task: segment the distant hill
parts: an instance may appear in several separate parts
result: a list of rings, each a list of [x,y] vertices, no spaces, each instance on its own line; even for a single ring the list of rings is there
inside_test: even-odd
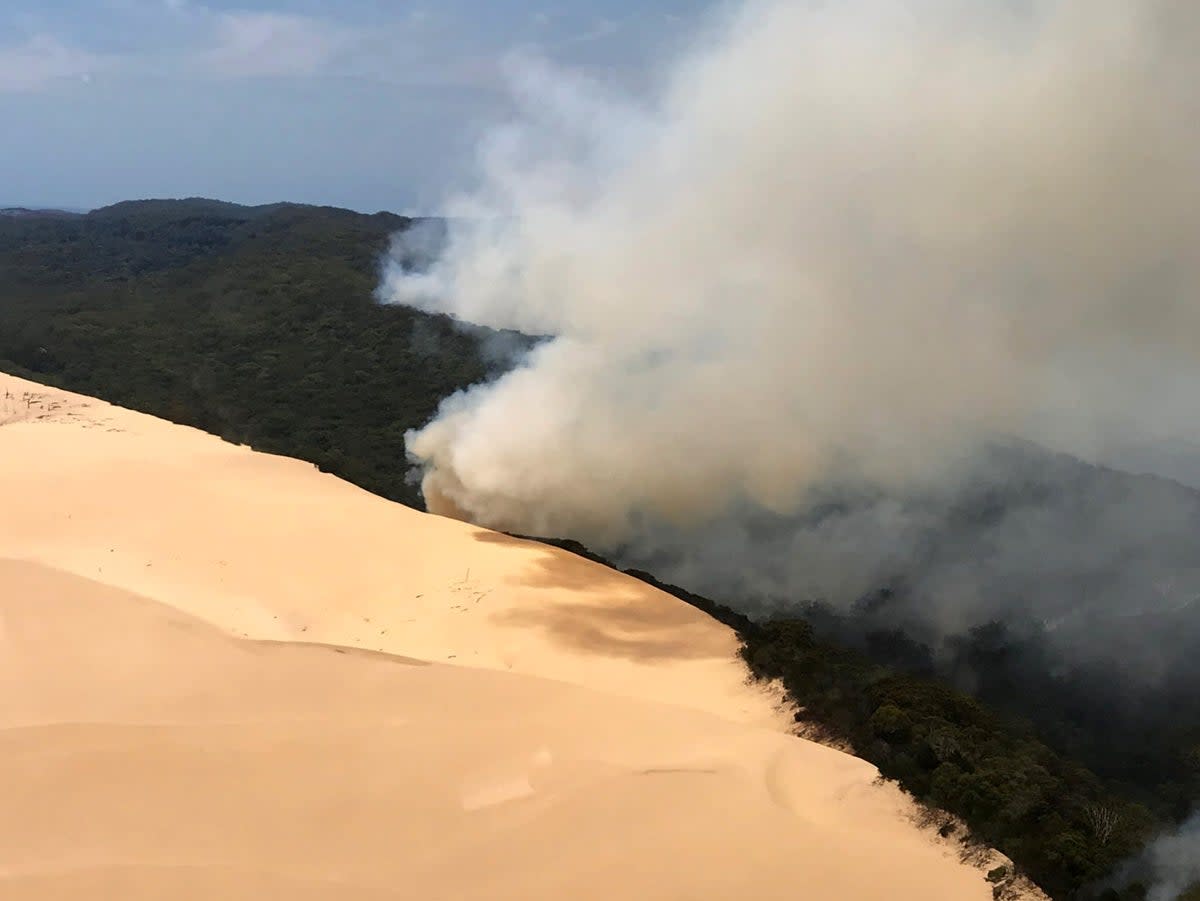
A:
[[[66,210],[44,208],[2,207],[0,211],[0,217],[27,219],[38,218],[70,218],[83,215],[83,212]]]
[[[205,198],[194,197],[181,199],[148,199],[124,201],[90,211],[87,215],[100,219],[117,218],[150,218],[159,217],[170,219],[198,216],[234,219],[242,221],[250,221],[288,210],[302,210],[358,214],[341,208],[282,202],[252,206]],[[389,223],[390,227],[401,228],[409,220],[405,217],[386,212],[379,212],[372,217]]]

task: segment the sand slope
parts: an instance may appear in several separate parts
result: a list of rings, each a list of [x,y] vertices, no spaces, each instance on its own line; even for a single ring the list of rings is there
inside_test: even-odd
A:
[[[981,876],[908,822],[909,804],[864,762],[786,735],[773,698],[746,683],[729,630],[665,594],[564,553],[392,505],[296,461],[252,453],[196,431],[0,375],[0,670],[9,689],[0,701],[0,897],[111,899],[642,898],[987,899],[992,894]]]
[[[731,631],[674,598],[573,555],[390,503],[296,460],[250,452],[204,433],[0,374],[0,484],[5,509],[0,524],[0,556],[33,560],[156,599],[246,637],[329,643],[556,678],[577,684],[709,710],[730,718],[767,724],[779,720],[745,685]]]

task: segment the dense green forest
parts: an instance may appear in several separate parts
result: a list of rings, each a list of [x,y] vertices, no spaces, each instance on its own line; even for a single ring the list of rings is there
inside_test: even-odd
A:
[[[390,214],[366,216],[342,210],[285,205],[251,208],[208,201],[124,203],[83,216],[0,217],[0,367],[200,428],[258,449],[301,457],[381,495],[413,505],[420,504],[416,489],[405,480],[404,431],[429,420],[442,398],[487,376],[488,364],[479,337],[465,334],[447,319],[372,302],[379,259],[392,234],[410,223]]]
[[[375,493],[419,507],[420,494],[407,476],[404,433],[427,422],[442,399],[508,365],[493,355],[494,337],[421,312],[374,303],[379,260],[392,235],[412,224],[400,216],[288,205],[252,208],[195,200],[126,203],[84,215],[0,216],[0,368],[201,428],[252,447],[306,459]],[[1188,682],[1116,730],[1107,724],[1104,706],[1068,679],[1025,664],[1039,653],[1036,634],[1014,634],[998,623],[963,636],[950,656],[859,616],[833,613],[796,598],[787,616],[759,622],[696,594],[668,585],[660,586],[736,628],[753,674],[782,680],[810,724],[838,737],[919,798],[963,818],[975,839],[1000,848],[1057,899],[1097,897],[1102,880],[1161,827],[1183,817],[1200,791],[1200,734],[1190,728],[1197,702]],[[954,677],[957,668],[969,668],[976,682],[970,697]],[[1137,886],[1106,892],[1109,899],[1145,897]]]

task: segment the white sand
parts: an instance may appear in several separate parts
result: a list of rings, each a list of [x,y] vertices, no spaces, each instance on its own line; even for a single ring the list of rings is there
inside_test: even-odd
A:
[[[0,897],[119,899],[634,898],[989,899],[983,875],[910,823],[911,805],[862,761],[788,735],[775,696],[747,683],[731,631],[668,595],[565,553],[388,503],[297,461],[250,452],[190,429],[0,374],[0,667],[7,687],[0,705]]]

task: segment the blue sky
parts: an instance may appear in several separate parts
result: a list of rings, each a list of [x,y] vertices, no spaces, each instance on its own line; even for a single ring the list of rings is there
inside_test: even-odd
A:
[[[659,60],[679,45],[715,0],[378,0],[235,2],[225,0],[4,0],[0,13],[0,204],[94,207],[126,198],[200,195],[251,203],[289,200],[376,209],[429,211],[468,160],[474,136],[507,109],[500,63],[513,51],[532,53],[635,89]]]

